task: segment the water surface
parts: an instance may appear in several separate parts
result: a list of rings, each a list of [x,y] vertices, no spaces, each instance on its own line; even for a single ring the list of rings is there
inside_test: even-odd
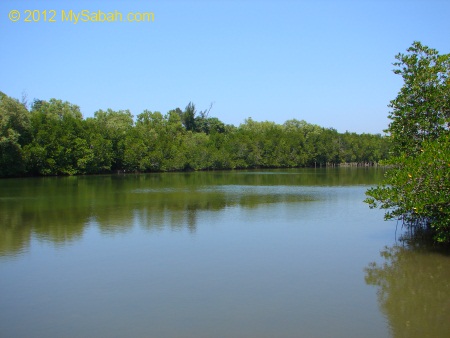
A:
[[[383,222],[383,212],[369,209],[363,202],[365,189],[380,181],[384,171],[374,168],[321,169],[176,173],[80,177],[13,179],[0,181],[0,337],[363,337],[440,337],[449,332],[449,259],[440,253],[418,252],[397,245],[394,222]]]

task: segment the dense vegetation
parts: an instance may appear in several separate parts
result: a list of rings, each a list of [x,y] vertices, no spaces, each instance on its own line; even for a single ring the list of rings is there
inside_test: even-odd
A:
[[[371,207],[380,207],[389,210],[385,215],[386,219],[398,218],[413,229],[425,230],[433,235],[435,241],[450,243],[450,54],[441,55],[435,50],[416,42],[408,49],[408,54],[397,54],[394,72],[402,76],[404,83],[398,95],[390,104],[392,110],[389,117],[392,121],[388,129],[392,142],[394,154],[387,163],[394,167],[388,171],[384,184],[369,190],[367,201]]]
[[[346,162],[373,163],[387,157],[389,147],[387,138],[380,135],[345,133],[296,120],[290,120],[281,125],[271,122],[257,122],[249,118],[241,126],[226,125],[218,119],[209,116],[209,110],[198,112],[191,102],[184,110],[178,108],[165,114],[145,110],[134,119],[129,111],[98,110],[92,118],[83,119],[79,106],[56,99],[47,101],[35,100],[28,111],[26,102],[20,102],[0,92],[0,177],[32,175],[67,175],[104,173],[121,171],[134,172],[252,168],[319,166]]]

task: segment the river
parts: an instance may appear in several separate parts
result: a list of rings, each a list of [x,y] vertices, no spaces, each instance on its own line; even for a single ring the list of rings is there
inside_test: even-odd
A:
[[[399,240],[400,227],[396,230],[396,222],[383,222],[383,211],[370,209],[363,202],[366,190],[381,181],[384,173],[383,168],[318,168],[279,170],[168,173],[10,179],[0,180],[0,337],[346,337],[447,337],[450,330],[450,260],[448,255],[409,247]]]

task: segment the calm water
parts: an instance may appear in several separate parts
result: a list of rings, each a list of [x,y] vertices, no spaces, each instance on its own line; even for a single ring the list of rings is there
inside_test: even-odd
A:
[[[365,189],[379,182],[384,172],[380,169],[360,169],[342,168],[289,170],[181,173],[113,176],[46,178],[0,180],[0,337],[398,337],[448,337],[450,332],[450,259],[446,255],[411,249],[396,241],[395,222],[383,222],[383,211],[369,209],[363,202]]]

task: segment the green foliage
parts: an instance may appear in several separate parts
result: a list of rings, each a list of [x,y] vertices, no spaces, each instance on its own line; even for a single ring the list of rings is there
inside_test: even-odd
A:
[[[183,125],[187,131],[194,131],[196,128],[196,123],[195,119],[196,111],[195,105],[191,102],[189,102],[189,103],[186,107],[184,112],[181,114],[181,118]]]
[[[50,175],[72,175],[80,173],[85,173],[89,162],[93,160],[93,155],[86,142],[82,116],[78,106],[60,100],[52,99],[48,102],[44,101],[35,101],[31,110],[31,120],[33,140],[24,149],[26,155],[28,171],[33,174]]]
[[[0,92],[0,177],[5,176],[13,176],[20,175],[25,173],[25,160],[23,147],[31,141],[31,127],[29,113],[24,105]]]
[[[94,115],[99,125],[99,131],[105,139],[111,142],[111,151],[110,155],[111,159],[111,170],[123,170],[125,167],[124,162],[125,144],[125,140],[129,131],[132,129],[134,123],[132,114],[127,110],[114,111],[111,109],[107,109],[107,111],[99,110]]]
[[[371,189],[366,193],[371,197],[366,200],[372,208],[379,207],[390,210],[385,214],[385,219],[402,219],[409,225],[429,226],[436,235],[436,240],[440,242],[450,242],[450,135],[447,133],[434,140],[423,142],[421,152],[414,157],[404,154],[392,160],[398,165],[388,171],[383,185]]]
[[[198,112],[193,103],[189,103],[183,112],[179,107],[163,115],[159,112],[144,111],[133,120],[133,115],[127,110],[115,111],[110,109],[97,111],[92,118],[83,119],[79,107],[73,104],[54,99],[47,101],[35,100],[30,111],[16,100],[1,94],[0,109],[1,122],[0,157],[1,164],[0,177],[19,175],[69,175],[117,172],[137,172],[258,168],[321,166],[345,162],[348,157],[354,162],[377,161],[387,155],[386,138],[379,135],[340,134],[335,129],[326,129],[303,121],[291,120],[281,125],[269,121],[259,122],[249,119],[239,126],[226,125],[217,118],[209,116],[210,109]]]
[[[449,55],[440,55],[434,50],[415,42],[408,50],[408,55],[398,54],[397,59],[401,61],[394,64],[401,68],[394,72],[403,76],[404,84],[396,99],[390,102],[394,110],[390,115],[392,122],[389,126],[392,144],[397,156],[393,157],[386,163],[393,167],[387,173],[383,184],[366,192],[369,197],[365,200],[371,207],[379,207],[388,210],[385,215],[386,219],[402,219],[407,226],[414,228],[424,228],[431,231],[438,242],[450,242],[450,114],[449,107],[450,101],[449,78],[450,70]]]
[[[444,132],[448,132],[450,125],[450,54],[440,55],[437,50],[424,46],[419,42],[414,42],[408,50],[408,54],[398,54],[395,58],[399,61],[393,64],[398,67],[394,73],[402,76],[404,83],[397,96],[389,105],[393,109],[388,117],[392,120],[388,130],[394,141],[394,149],[397,154],[402,153],[413,155],[420,151],[421,143],[426,140],[436,139]]]
[[[22,149],[18,141],[19,137],[18,133],[12,129],[7,129],[6,131],[2,131],[2,135],[0,137],[0,176],[13,176],[18,175],[24,173],[25,166],[23,156]]]
[[[93,157],[92,160],[86,163],[86,173],[91,174],[108,172],[111,171],[113,154],[112,141],[106,137],[106,134],[102,128],[98,120],[94,118],[89,118],[84,121],[85,135],[87,143],[87,146],[90,150]]]
[[[133,171],[157,171],[161,169],[162,159],[162,147],[164,143],[165,120],[161,113],[157,112],[153,113],[146,110],[142,114],[138,115],[136,125],[127,135],[125,142],[125,147],[124,160],[126,169]]]

